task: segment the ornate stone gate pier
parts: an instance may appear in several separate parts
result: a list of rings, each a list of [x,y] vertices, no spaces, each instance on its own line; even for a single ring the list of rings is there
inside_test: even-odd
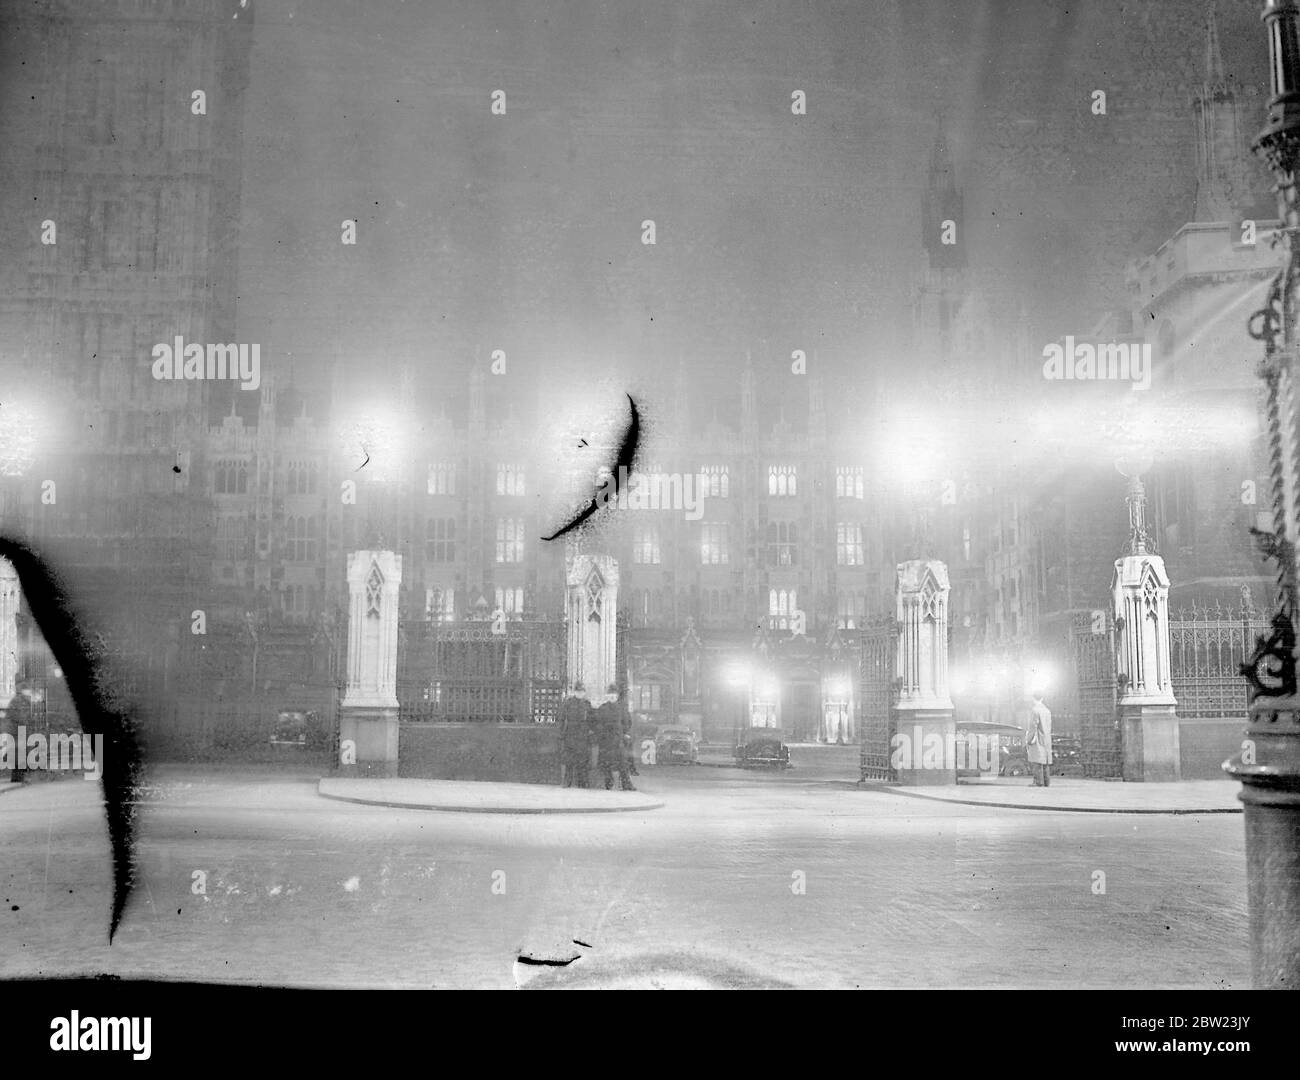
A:
[[[345,772],[385,776],[397,776],[399,727],[396,688],[398,598],[402,569],[402,557],[390,551],[362,550],[349,555],[347,575],[350,595],[346,690],[340,706],[340,768]]]

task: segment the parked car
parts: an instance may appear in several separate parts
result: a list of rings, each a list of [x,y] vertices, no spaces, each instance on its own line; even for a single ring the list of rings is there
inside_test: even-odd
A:
[[[307,747],[310,735],[314,734],[316,715],[312,712],[300,710],[283,710],[278,713],[269,742],[274,746],[286,746]]]
[[[1084,772],[1081,751],[1081,741],[1078,735],[1052,735],[1052,775],[1071,776],[1083,776]]]
[[[790,752],[785,740],[785,734],[781,729],[766,727],[754,727],[741,734],[735,753],[736,763],[742,767],[760,767],[791,768]]]
[[[956,725],[958,778],[996,775],[1017,777],[1031,775],[1023,741],[1025,731],[1014,725],[982,721],[958,721]],[[995,767],[986,771],[978,768],[981,746],[987,746],[991,741],[999,748]],[[986,760],[989,753],[984,750]]]
[[[693,729],[682,725],[667,725],[660,728],[655,738],[657,764],[698,764],[698,742],[696,734]]]
[[[1022,741],[1017,745],[1003,748],[1003,758],[1000,775],[1004,776],[1015,777],[1029,776],[1033,774],[1023,743],[1023,732]]]

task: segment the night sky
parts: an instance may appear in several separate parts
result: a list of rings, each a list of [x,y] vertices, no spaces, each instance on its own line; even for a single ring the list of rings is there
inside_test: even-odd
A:
[[[264,355],[291,359],[299,386],[320,385],[334,361],[364,381],[384,380],[402,358],[418,361],[426,383],[445,386],[455,412],[470,362],[506,349],[514,388],[600,373],[633,386],[659,382],[684,359],[704,402],[719,394],[734,409],[736,374],[748,349],[764,371],[788,372],[790,350],[803,347],[829,376],[904,372],[915,273],[922,265],[920,199],[939,120],[946,126],[967,211],[963,228],[973,279],[990,295],[997,320],[1026,308],[1036,344],[1086,329],[1123,297],[1123,265],[1157,245],[1190,217],[1195,192],[1192,93],[1204,74],[1206,5],[1198,2],[899,2],[535,3],[259,0],[246,119],[239,319],[242,339],[262,342]],[[1267,73],[1265,39],[1255,3],[1221,3],[1217,14],[1227,68],[1254,94],[1246,109],[1249,132],[1262,125]],[[339,243],[343,218],[360,221],[357,247]],[[1107,116],[1091,115],[1092,90],[1107,90]],[[807,116],[791,115],[792,90],[807,92]],[[490,115],[491,92],[506,91],[507,115]],[[656,221],[657,245],[640,244],[640,223]]]

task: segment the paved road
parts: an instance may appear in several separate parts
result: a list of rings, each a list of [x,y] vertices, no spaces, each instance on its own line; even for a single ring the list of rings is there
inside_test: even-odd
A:
[[[0,798],[0,975],[94,973],[311,985],[483,987],[559,985],[1032,986],[1245,988],[1249,983],[1242,822],[1237,816],[1133,817],[1004,810],[927,802],[864,790],[806,768],[775,775],[728,769],[644,767],[637,784],[666,800],[663,810],[603,815],[473,815],[384,809],[322,800],[310,772],[160,769],[143,805],[137,892],[114,945],[105,947],[110,862],[96,783],[42,783]],[[562,967],[518,962],[521,954],[535,960],[579,960]],[[1105,894],[1095,891],[1096,872],[1105,873]]]

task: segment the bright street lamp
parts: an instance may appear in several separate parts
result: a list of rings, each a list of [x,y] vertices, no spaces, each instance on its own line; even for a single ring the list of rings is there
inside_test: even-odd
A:
[[[350,478],[383,482],[398,480],[402,473],[407,445],[407,435],[404,422],[399,412],[391,408],[369,407],[360,410],[342,426],[339,435],[345,473]]]
[[[0,401],[0,477],[20,477],[30,468],[35,459],[39,428],[39,422],[36,411],[27,403],[20,401]]]

